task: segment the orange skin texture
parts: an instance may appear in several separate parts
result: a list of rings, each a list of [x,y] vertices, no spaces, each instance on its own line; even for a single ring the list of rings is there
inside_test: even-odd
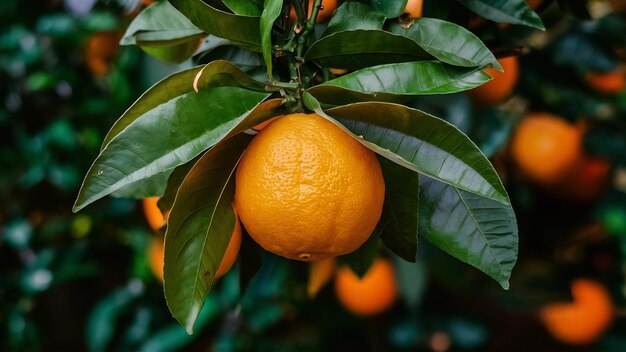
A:
[[[423,0],[408,0],[405,8],[403,14],[405,14],[412,18],[418,18],[422,17],[423,5]]]
[[[157,205],[159,197],[150,197],[142,199],[142,207],[144,215],[149,225],[152,230],[157,231],[167,224],[167,218],[168,214],[163,215]]]
[[[586,82],[590,87],[599,92],[605,94],[617,94],[623,91],[626,87],[626,74],[620,69],[614,71],[606,73],[588,73],[585,77]]]
[[[363,278],[359,279],[357,275],[353,273],[349,267],[345,266],[338,269],[335,280],[335,291],[338,299],[342,306],[353,314],[360,316],[370,316],[379,314],[390,308],[396,300],[397,294],[397,286],[393,267],[389,261],[385,259],[379,258],[374,262],[372,266]]]
[[[243,225],[254,240],[263,248],[275,254],[291,259],[306,261],[316,261],[349,253],[355,250],[368,239],[381,216],[385,187],[381,169],[376,155],[333,123],[315,114],[289,114],[274,121],[257,134],[244,153],[236,172],[235,202]]]
[[[117,31],[110,31],[106,32],[100,32],[96,33],[89,38],[85,44],[84,49],[84,56],[87,67],[95,76],[103,76],[109,71],[111,64],[119,52],[119,41],[124,33]]]
[[[546,185],[552,185],[561,181],[573,168],[581,156],[581,148],[582,136],[581,129],[568,123],[557,116],[546,113],[533,113],[526,116],[517,127],[511,141],[511,152],[514,160],[522,173],[534,181]]]
[[[216,280],[228,272],[232,267],[237,259],[241,244],[242,238],[242,231],[240,223],[235,212],[235,226],[229,243],[215,275],[213,280]],[[164,253],[164,241],[161,239],[152,239],[148,252],[148,258],[151,270],[155,276],[161,281],[163,281]]]
[[[338,4],[338,0],[322,0],[322,10],[318,11],[318,15],[316,19],[316,23],[324,23],[330,20],[330,18],[334,12],[337,8]],[[292,7],[289,14],[288,23],[294,24],[297,20],[297,15],[294,8]],[[307,18],[311,15],[314,0],[309,0],[308,5]]]
[[[469,91],[470,98],[476,103],[483,106],[494,106],[499,104],[509,98],[513,91],[518,80],[519,70],[518,58],[515,56],[510,56],[498,60],[503,69],[503,73],[497,70],[492,68],[485,69],[484,72],[490,75],[493,79],[486,83]]]
[[[614,314],[614,307],[610,296],[606,289],[599,283],[588,279],[577,279],[572,284],[571,289],[574,302],[553,303],[542,308],[540,312],[540,319],[552,336],[557,340],[570,345],[584,345],[589,344],[597,340],[611,324]]]

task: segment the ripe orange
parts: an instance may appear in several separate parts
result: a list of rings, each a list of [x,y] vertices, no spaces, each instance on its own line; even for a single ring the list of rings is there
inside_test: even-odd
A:
[[[559,186],[560,193],[569,198],[584,201],[590,201],[596,199],[603,194],[606,189],[608,182],[608,178],[611,165],[607,159],[596,157],[582,156],[576,163],[563,182]]]
[[[509,56],[498,60],[503,69],[503,72],[490,68],[483,70],[488,74],[494,78],[486,83],[469,91],[470,98],[477,104],[485,106],[493,106],[501,103],[509,97],[512,93],[518,80],[519,73],[518,58],[515,56]]]
[[[89,38],[85,44],[84,51],[86,65],[93,74],[97,76],[103,76],[109,71],[111,64],[117,55],[119,48],[119,41],[122,37],[122,33],[118,31],[97,32]]]
[[[157,231],[166,225],[167,219],[167,214],[163,215],[157,205],[159,197],[150,197],[142,199],[142,206],[145,217],[150,227],[155,231]]]
[[[368,316],[380,313],[392,306],[396,299],[397,294],[397,290],[393,267],[388,260],[379,258],[374,262],[372,266],[363,278],[359,279],[352,271],[349,267],[345,266],[339,269],[336,274],[335,289],[338,298],[343,307],[356,315],[363,316]]]
[[[324,23],[330,20],[330,18],[336,9],[338,5],[338,0],[322,0],[322,8],[318,11],[318,15],[316,19],[316,23]],[[288,22],[292,24],[296,22],[297,18],[297,15],[294,8],[292,7],[289,15]],[[307,18],[311,14],[314,1],[313,0],[309,0],[308,5]]]
[[[242,222],[253,239],[266,250],[286,258],[307,261],[316,261],[352,252],[365,242],[374,229],[381,215],[385,189],[381,168],[375,154],[334,124],[316,114],[290,114],[274,121],[256,135],[243,155],[236,172],[235,202]]]
[[[215,274],[214,280],[220,278],[230,270],[237,259],[242,239],[242,234],[241,225],[238,218],[236,209],[232,209],[235,211],[235,224],[231,238],[220,264]],[[158,239],[154,238],[151,242],[148,251],[148,258],[150,266],[155,276],[156,277],[163,281],[164,249],[164,243],[163,239]]]
[[[595,90],[601,93],[608,94],[616,94],[622,92],[626,87],[626,73],[620,69],[605,73],[589,73],[584,77],[588,85]]]
[[[540,318],[546,328],[554,338],[564,343],[575,345],[582,345],[591,343],[598,339],[611,323],[613,317],[614,309],[609,293],[600,283],[586,279],[577,279],[570,285],[574,302],[568,303],[564,302],[547,305],[541,309]]]
[[[404,10],[403,15],[407,16],[411,18],[418,18],[422,17],[423,9],[423,0],[408,0],[406,6]]]
[[[511,141],[511,151],[513,159],[524,174],[534,181],[547,185],[555,184],[562,180],[572,169],[581,156],[581,146],[582,136],[581,129],[569,124],[557,116],[546,113],[533,113],[526,116],[518,125]]]

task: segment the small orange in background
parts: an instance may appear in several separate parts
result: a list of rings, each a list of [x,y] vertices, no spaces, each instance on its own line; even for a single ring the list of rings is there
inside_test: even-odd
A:
[[[582,345],[589,344],[597,340],[611,324],[614,313],[614,307],[610,296],[606,289],[598,282],[587,279],[576,279],[571,286],[571,290],[574,302],[553,303],[542,308],[540,312],[540,319],[546,328],[554,338],[564,343],[574,345]]]
[[[591,157],[585,155],[580,158],[566,178],[559,186],[559,192],[568,198],[584,201],[590,201],[596,199],[604,193],[608,185],[609,176],[611,165],[607,159],[598,157]]]
[[[552,185],[562,180],[574,167],[581,156],[582,130],[555,115],[547,113],[531,113],[522,119],[517,127],[511,140],[511,149],[512,157],[522,173],[534,181],[546,185]]]
[[[411,18],[418,18],[422,17],[423,9],[423,0],[408,0],[406,6],[404,10],[403,15]]]
[[[334,12],[337,8],[338,4],[338,0],[322,0],[321,4],[322,8],[318,11],[318,15],[316,19],[316,23],[324,23],[330,20],[330,18]],[[297,15],[292,5],[289,16],[288,21],[289,23],[294,24],[297,19]],[[314,2],[313,0],[309,0],[308,5],[307,18],[311,14]]]
[[[235,212],[235,224],[231,238],[223,257],[213,279],[216,280],[228,272],[232,267],[237,259],[241,244],[242,238],[242,230],[235,207],[233,209]],[[163,281],[164,251],[164,241],[160,238],[152,238],[148,252],[148,258],[151,270],[159,280]]]
[[[163,215],[157,205],[159,197],[150,197],[142,199],[142,206],[145,217],[150,227],[155,231],[161,230],[160,229],[167,224],[167,218],[168,214]]]
[[[509,98],[513,91],[518,80],[519,70],[518,58],[515,56],[509,56],[498,60],[503,69],[503,73],[493,68],[484,69],[484,72],[490,75],[493,79],[482,85],[468,91],[470,98],[477,104],[485,106],[494,106],[499,104]]]
[[[119,52],[119,41],[123,35],[123,33],[119,31],[106,31],[93,34],[86,42],[84,48],[84,56],[87,67],[95,76],[104,76],[110,69],[111,64]]]
[[[338,269],[335,281],[335,289],[337,297],[342,306],[355,315],[364,316],[369,316],[378,314],[386,310],[392,306],[396,299],[397,295],[397,290],[396,281],[392,264],[386,259],[378,258],[373,264],[364,277],[360,279],[349,267],[345,266]]]
[[[623,91],[626,87],[626,73],[622,69],[618,69],[613,71],[605,73],[588,73],[585,77],[587,84],[592,88],[598,92],[605,94],[617,94]]]

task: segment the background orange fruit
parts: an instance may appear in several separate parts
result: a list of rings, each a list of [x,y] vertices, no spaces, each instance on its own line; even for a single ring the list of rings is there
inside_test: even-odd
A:
[[[338,4],[338,0],[322,0],[322,9],[318,13],[318,15],[316,19],[316,23],[323,23],[329,21],[331,16],[337,8]],[[295,23],[297,19],[297,15],[293,6],[290,11],[289,18],[289,23]],[[308,3],[307,19],[310,14],[311,14],[314,1],[310,0]]]
[[[360,279],[349,267],[345,266],[338,269],[335,280],[335,289],[338,300],[346,309],[356,315],[363,316],[368,316],[378,314],[391,307],[395,301],[397,296],[397,287],[393,267],[387,259],[378,258],[373,264],[364,277]]]
[[[579,345],[592,343],[599,338],[608,327],[612,321],[614,310],[610,295],[600,283],[587,279],[577,279],[572,284],[571,289],[574,302],[555,303],[545,306],[540,313],[540,318],[546,328],[555,339],[568,344]]]
[[[236,208],[235,211],[235,224],[231,238],[226,250],[214,277],[215,280],[221,277],[231,269],[237,259],[241,244],[242,238],[242,232],[241,225],[238,219]],[[151,270],[159,280],[163,281],[164,251],[164,241],[160,238],[152,238],[148,251],[148,258]]]
[[[514,160],[521,171],[532,180],[546,185],[553,184],[561,180],[570,172],[581,156],[581,148],[582,134],[581,129],[568,123],[559,117],[548,113],[532,113],[523,118],[517,127],[511,141],[511,152]]]
[[[518,80],[519,72],[518,58],[515,56],[509,56],[498,60],[503,69],[503,72],[490,68],[483,70],[488,74],[494,78],[486,83],[469,91],[468,92],[471,99],[477,104],[487,106],[492,106],[501,103],[509,97],[512,93]]]
[[[155,231],[160,229],[167,224],[167,214],[163,215],[157,205],[159,197],[149,197],[142,200],[142,207],[144,215],[150,227]]]
[[[124,33],[117,31],[106,31],[93,34],[87,41],[84,48],[84,56],[87,67],[95,76],[103,76],[109,71],[111,64],[119,52],[119,41]]]
[[[618,69],[613,71],[605,73],[589,73],[584,77],[589,86],[595,90],[601,93],[608,94],[616,94],[622,92],[626,87],[626,74],[622,69]]]
[[[235,201],[242,223],[255,241],[268,251],[287,258],[308,261],[320,260],[352,252],[365,242],[374,229],[381,215],[385,189],[382,172],[376,155],[333,123],[315,114],[290,114],[274,121],[257,134],[246,150],[236,171]]]

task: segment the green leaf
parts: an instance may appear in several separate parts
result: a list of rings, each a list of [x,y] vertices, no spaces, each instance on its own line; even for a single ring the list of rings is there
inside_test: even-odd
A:
[[[75,203],[74,211],[78,211],[96,200],[129,184],[172,169],[189,161],[221,140],[236,133],[241,128],[240,124],[269,94],[254,92],[235,87],[215,87],[181,95],[149,111],[129,125],[109,142],[96,159],[88,172]]]
[[[385,200],[383,211],[378,227],[381,233],[380,237],[384,245],[400,257],[410,262],[415,262],[418,245],[418,225],[419,203],[419,174],[392,162],[385,158],[379,158],[385,182]]]
[[[358,69],[371,66],[391,63],[424,60],[433,58],[411,39],[381,30],[349,30],[335,33],[324,37],[312,44],[305,55],[305,60],[309,61],[314,60],[324,67],[351,69]]]
[[[333,15],[326,30],[324,32],[322,36],[327,36],[338,32],[354,30],[378,30],[382,28],[385,21],[385,16],[375,8],[368,4],[358,2],[348,1],[339,6]]]
[[[325,112],[343,124],[367,146],[379,154],[396,163],[409,169],[475,194],[506,204],[511,204],[498,175],[489,161],[469,138],[455,127],[447,122],[424,112],[397,104],[377,102],[366,103],[357,103],[330,109]]]
[[[221,0],[225,5],[237,15],[250,16],[261,16],[262,12],[263,4],[263,0]]]
[[[162,45],[154,45],[150,42],[138,42],[138,45],[148,54],[166,63],[181,63],[191,58],[199,47],[201,36],[192,36],[194,37],[187,38],[179,43],[169,43]]]
[[[242,154],[252,137],[245,134],[240,134],[219,144],[203,155],[193,167],[180,186],[169,217],[165,243],[164,284],[165,297],[170,311],[174,317],[186,330],[189,335],[193,334],[193,327],[212,285],[215,274],[221,262],[232,235],[236,220],[232,207],[234,199],[234,172]]]
[[[416,95],[453,93],[470,89],[489,81],[491,77],[479,68],[465,68],[450,66],[438,61],[420,61],[383,65],[362,69],[328,81],[308,89],[307,91],[321,101],[329,104],[342,105],[357,101],[401,101]]]
[[[111,196],[116,197],[123,198],[142,199],[147,197],[160,196],[164,194],[171,171],[167,171],[155,175],[141,181],[129,184],[112,193]]]
[[[407,0],[373,0],[372,5],[383,13],[386,17],[390,18],[394,18],[398,17],[403,13],[405,8],[406,8]]]
[[[162,104],[182,95],[193,92],[193,85],[194,79],[201,70],[202,74],[197,85],[199,89],[204,88],[223,86],[243,87],[252,90],[264,92],[264,85],[252,79],[237,67],[227,61],[219,60],[208,64],[179,72],[167,77],[154,85],[143,94],[114,124],[111,129],[105,137],[102,144],[101,151],[105,148],[111,140],[136,120],[146,113]]]
[[[518,244],[518,233],[515,216],[512,207],[468,192],[448,184],[423,176],[420,180],[420,232],[426,239],[448,253],[464,262],[474,266],[498,281],[504,289],[508,289],[509,285],[508,281],[517,258]]]
[[[358,249],[351,253],[338,257],[339,263],[348,265],[353,272],[361,279],[367,272],[379,255],[380,251],[380,239],[377,230],[375,230],[365,243],[362,244]]]
[[[162,46],[166,44],[175,45],[187,40],[192,37],[196,38],[204,32],[197,27],[167,1],[159,1],[145,9],[135,17],[128,27],[120,43],[122,45],[133,45],[142,42],[147,45],[150,41],[154,46],[158,44]]]
[[[473,11],[477,14],[487,19],[500,23],[507,23],[524,25],[543,30],[545,30],[542,20],[532,9],[530,9],[524,0],[457,0],[463,5]]]
[[[252,51],[261,52],[260,17],[244,16],[237,15],[222,11],[200,0],[170,0],[173,6],[181,12],[195,25],[206,32],[210,34],[230,40],[233,44]]]
[[[170,211],[174,203],[177,191],[185,178],[193,166],[198,160],[201,156],[197,156],[197,157],[177,167],[171,171],[169,177],[166,181],[166,186],[160,198],[157,203],[159,210],[164,214]]]
[[[448,64],[457,66],[468,67],[482,67],[491,65],[497,69],[503,70],[497,60],[491,52],[478,37],[466,29],[453,23],[433,18],[419,18],[413,20],[413,24],[407,28],[398,24],[392,25],[389,30],[393,33],[404,36],[413,40],[427,52],[436,58]]]
[[[262,51],[267,70],[267,74],[270,80],[273,80],[272,75],[272,66],[273,52],[271,35],[274,22],[281,13],[283,6],[283,0],[265,0],[263,12],[260,21],[260,27]]]

